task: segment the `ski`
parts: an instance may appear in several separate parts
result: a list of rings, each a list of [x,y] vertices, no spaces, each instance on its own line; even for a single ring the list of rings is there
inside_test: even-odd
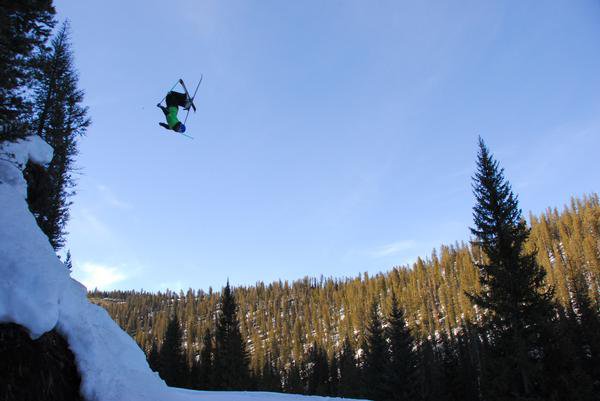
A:
[[[186,94],[190,100],[192,106],[194,110],[194,112],[196,112],[196,108],[194,102],[194,100],[198,90],[203,78],[203,77],[202,73],[201,76],[200,80],[195,89],[193,96],[190,99],[189,93],[182,79],[180,79],[181,84],[184,89],[186,92]],[[187,121],[187,119],[189,115],[189,108],[188,108],[185,119],[184,120],[184,125]]]
[[[184,133],[176,133],[182,135],[190,139],[194,139],[195,138],[191,136]]]
[[[191,107],[193,108],[194,112],[196,112],[196,107],[193,102],[193,98],[191,97],[187,88],[183,80],[181,79],[180,78],[179,82],[183,88],[185,92],[188,99],[190,99],[191,103]]]
[[[203,78],[203,76],[201,73],[201,77],[198,84],[197,85],[193,95],[191,99],[193,105],[193,102],[197,93],[198,90]],[[196,112],[196,110],[194,107],[194,111]]]

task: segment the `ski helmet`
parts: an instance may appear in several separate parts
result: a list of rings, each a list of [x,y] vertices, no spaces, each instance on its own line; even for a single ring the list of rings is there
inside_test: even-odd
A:
[[[186,128],[184,124],[183,123],[179,123],[181,124],[178,124],[177,128],[177,132],[182,133],[184,133],[186,130]]]

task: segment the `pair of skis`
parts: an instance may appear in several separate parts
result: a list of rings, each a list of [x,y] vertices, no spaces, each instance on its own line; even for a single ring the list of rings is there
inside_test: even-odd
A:
[[[203,78],[203,76],[201,73],[201,77],[196,87],[192,96],[190,96],[190,93],[187,88],[182,78],[180,78],[170,90],[170,92],[179,84],[181,85],[185,92],[187,99],[191,102],[191,107],[187,109],[187,112],[183,124],[185,125],[187,121],[189,114],[190,108],[194,108],[193,109],[195,113],[197,111],[196,107],[194,103],[194,99],[196,95]],[[193,137],[184,133],[178,133],[189,138],[194,139]],[[159,105],[165,100],[166,96],[159,102]]]

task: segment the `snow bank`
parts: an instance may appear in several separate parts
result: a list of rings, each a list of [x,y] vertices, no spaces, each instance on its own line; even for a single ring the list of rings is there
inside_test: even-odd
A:
[[[40,230],[25,201],[27,187],[22,172],[28,160],[44,165],[50,163],[53,149],[37,136],[13,143],[4,143],[0,145],[0,275],[0,322],[14,322],[28,328],[34,339],[55,327],[59,314],[59,303],[60,295],[68,282],[69,277],[65,267],[56,257],[47,237]]]
[[[27,193],[27,185],[22,173],[28,161],[46,166],[51,162],[53,155],[53,148],[36,135],[14,142],[6,142],[0,143],[0,183],[4,183],[10,185],[16,190],[25,198]]]
[[[68,270],[56,255],[48,239],[39,228],[26,203],[27,188],[22,172],[28,160],[46,166],[52,159],[52,149],[39,137],[33,136],[17,142],[0,144],[0,278],[0,323],[17,323],[28,329],[31,337],[36,338],[55,328],[64,336],[74,354],[82,378],[81,391],[87,401],[190,401],[194,400],[215,401],[301,401],[322,400],[326,398],[259,392],[200,392],[167,387],[157,374],[149,368],[144,354],[132,338],[119,328],[105,310],[87,301],[87,290],[83,285],[70,277]]]
[[[0,143],[0,278],[0,323],[10,322],[20,324],[29,330],[30,336],[34,339],[55,328],[66,338],[75,356],[82,379],[81,391],[86,399],[92,401],[143,400],[147,401],[170,399],[166,396],[169,389],[157,375],[149,369],[144,353],[130,337],[117,326],[104,309],[90,303],[87,299],[85,287],[70,277],[68,270],[56,255],[48,239],[39,228],[26,203],[27,187],[22,172],[28,160],[41,165],[47,165],[52,159],[53,149],[36,135],[13,143]]]

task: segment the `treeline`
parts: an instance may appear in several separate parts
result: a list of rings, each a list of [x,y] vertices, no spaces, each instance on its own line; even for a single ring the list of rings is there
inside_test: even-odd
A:
[[[600,389],[600,328],[598,324],[600,269],[600,201],[597,194],[575,199],[559,213],[556,209],[531,217],[529,226],[523,221],[517,200],[502,172],[481,141],[475,185],[476,204],[472,243],[441,247],[427,259],[374,276],[364,274],[354,278],[339,279],[323,278],[240,287],[231,290],[238,304],[236,317],[249,362],[250,381],[238,388],[385,399],[464,400],[511,399],[548,399],[591,400]],[[217,352],[208,352],[216,346],[217,321],[222,311],[221,293],[189,290],[185,293],[109,292],[92,291],[89,297],[105,307],[116,321],[148,352],[163,348],[170,321],[175,316],[181,329],[182,357],[188,372],[205,372],[200,376],[189,373],[185,386],[220,389],[222,384],[200,366],[219,360]]]

